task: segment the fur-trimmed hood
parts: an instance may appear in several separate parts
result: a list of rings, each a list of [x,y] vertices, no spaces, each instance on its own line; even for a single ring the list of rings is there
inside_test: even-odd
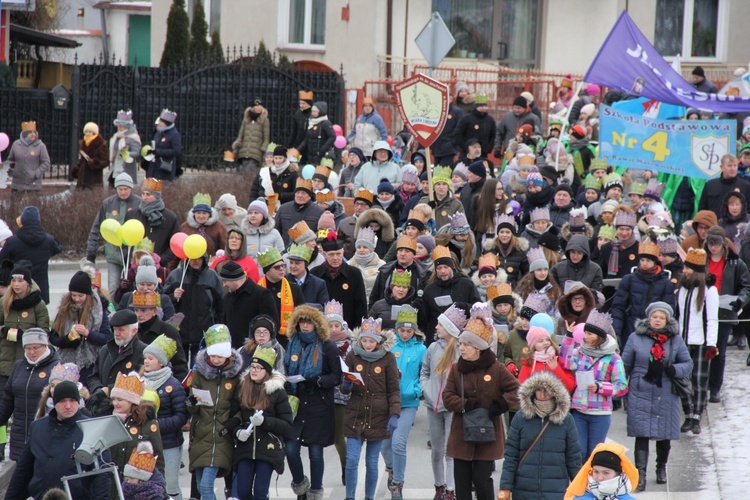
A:
[[[267,234],[271,232],[275,227],[275,219],[272,217],[268,217],[266,222],[257,227],[252,225],[247,218],[242,219],[241,228],[244,233],[250,235],[254,235],[258,233],[263,234]]]
[[[569,241],[572,235],[573,235],[570,230],[570,224],[571,223],[567,222],[562,225],[560,232],[563,238],[567,241]],[[591,240],[594,231],[592,226],[586,222],[585,225],[585,235],[588,240]],[[575,234],[580,234],[579,232]]]
[[[302,305],[296,307],[290,318],[287,329],[286,336],[291,339],[296,334],[298,325],[301,319],[305,318],[309,318],[313,324],[319,340],[323,342],[330,339],[330,333],[328,323],[324,314],[311,306]]]
[[[513,248],[523,252],[527,252],[530,246],[529,241],[525,238],[517,236],[515,237],[516,241]],[[496,238],[485,240],[483,247],[485,251],[499,251],[499,244]]]
[[[639,335],[647,335],[650,328],[649,325],[649,318],[645,318],[635,321],[635,333]],[[664,330],[670,337],[674,336],[679,334],[679,326],[677,321],[674,317],[670,317]]]
[[[552,373],[546,371],[535,373],[520,386],[518,393],[520,404],[520,411],[525,419],[529,420],[539,416],[535,413],[535,407],[534,403],[536,391],[543,388],[549,393],[556,402],[556,407],[548,416],[550,422],[556,425],[562,425],[569,411],[571,402],[570,396],[562,382]]]
[[[257,118],[257,123],[261,124],[268,119],[268,110],[264,108],[260,114],[258,120]],[[250,117],[250,113],[252,110],[252,106],[245,109],[243,121],[246,123],[250,123],[252,121]]]
[[[282,389],[284,389],[284,385],[286,381],[286,377],[282,374],[276,370],[272,370],[272,374],[270,378],[264,383],[264,388],[267,395],[270,395],[276,391]],[[242,373],[241,377],[240,384],[241,385],[245,384],[246,380],[251,380],[248,376],[250,370],[249,365]]]
[[[381,331],[381,334],[384,338],[383,342],[379,344],[379,348],[381,348],[386,351],[390,352],[395,345],[396,341],[396,332],[392,329],[386,329]],[[351,332],[351,342],[354,346],[354,344],[359,345],[359,343],[361,328],[357,327]]]
[[[569,291],[561,295],[557,302],[557,308],[561,318],[564,318],[566,321],[579,316],[572,311],[570,300],[574,295],[583,295],[585,298],[585,305],[582,314],[588,316],[588,312],[596,308],[596,299],[590,289],[581,282],[570,282]]]
[[[242,372],[243,366],[243,360],[241,355],[238,350],[232,348],[232,354],[230,363],[225,369],[221,369],[208,364],[206,353],[206,349],[202,349],[196,356],[196,370],[205,378],[209,380],[213,380],[221,376],[225,378],[233,378]]]
[[[526,183],[525,179],[524,179],[517,173],[513,173],[510,177],[508,184],[514,194],[518,195],[522,195],[527,192]]]
[[[208,220],[205,224],[205,226],[211,226],[215,224],[219,219],[219,212],[215,208],[211,207],[211,214]],[[186,221],[189,226],[196,229],[200,226],[196,221],[192,209],[188,211],[186,217]]]
[[[395,238],[395,230],[391,217],[381,208],[370,208],[362,213],[357,219],[354,234],[354,239],[356,240],[360,229],[368,226],[370,222],[377,222],[381,227],[380,236],[377,236],[387,242],[392,242]]]
[[[496,271],[496,278],[493,283],[494,286],[507,282],[507,274],[503,268],[497,268]],[[482,286],[479,276],[479,269],[471,275],[471,279],[475,286]]]
[[[47,414],[46,407],[48,400],[52,397],[51,390],[51,386],[47,384],[42,391],[41,396],[39,402],[37,406],[37,413],[34,419],[38,419],[43,417]],[[88,389],[80,383],[75,384],[79,387],[78,388],[81,401],[82,399],[85,403],[90,397],[90,393]]]

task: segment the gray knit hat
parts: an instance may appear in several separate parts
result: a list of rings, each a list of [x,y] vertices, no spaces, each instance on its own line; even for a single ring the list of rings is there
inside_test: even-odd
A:
[[[24,347],[31,344],[48,345],[48,336],[46,332],[41,328],[34,327],[24,331],[22,338],[22,344]]]
[[[142,264],[137,268],[135,280],[136,285],[142,283],[149,283],[158,284],[159,282],[157,275],[156,267],[154,265]]]
[[[656,311],[660,311],[664,312],[667,316],[668,319],[674,316],[673,308],[669,304],[665,302],[658,301],[650,304],[646,309],[646,318],[650,317],[652,313]]]
[[[121,172],[115,179],[114,184],[115,188],[122,186],[128,187],[132,189],[134,185],[133,181],[130,175],[125,172]]]

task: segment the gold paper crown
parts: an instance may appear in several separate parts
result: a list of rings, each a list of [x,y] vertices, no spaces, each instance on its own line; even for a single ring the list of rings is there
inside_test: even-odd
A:
[[[303,189],[308,190],[311,194],[313,191],[312,180],[310,179],[303,179],[302,177],[298,177],[296,181],[295,190],[299,189]]]
[[[396,286],[411,287],[412,283],[412,275],[411,271],[399,269],[395,269],[391,275],[391,285]]]
[[[404,305],[397,313],[397,324],[405,323],[410,324],[416,326],[418,319],[418,314],[417,310],[412,307],[408,305]]]
[[[707,260],[707,254],[705,250],[698,248],[698,249],[690,247],[687,252],[685,262],[686,264],[690,264],[694,266],[705,267]]]
[[[521,166],[531,166],[535,165],[535,159],[533,156],[529,155],[521,155],[518,160],[518,164]]]
[[[416,255],[416,245],[417,241],[416,238],[412,238],[406,235],[403,235],[397,239],[397,249],[403,248],[412,250]]]
[[[498,286],[493,285],[488,287],[486,293],[488,302],[489,301],[491,301],[496,298],[500,296],[501,296],[498,289]]]
[[[95,275],[92,279],[92,287],[95,287],[101,289],[102,285],[102,277],[101,272],[97,271],[96,269],[95,274]]]
[[[276,362],[277,354],[274,348],[270,347],[266,347],[258,346],[255,350],[251,358],[260,360],[264,362],[269,366],[273,368]]]
[[[133,477],[145,481],[149,480],[156,466],[157,460],[153,453],[153,449],[149,441],[143,441],[133,450],[122,474],[126,477]]]
[[[428,220],[427,216],[425,215],[423,211],[419,210],[411,209],[408,213],[407,220],[417,220],[423,223],[423,224],[427,222]]]
[[[468,331],[476,335],[485,341],[490,344],[492,340],[492,336],[494,331],[493,327],[488,325],[485,321],[479,318],[471,318],[467,323],[463,331]]]
[[[287,158],[291,160],[298,161],[299,161],[300,156],[301,156],[299,151],[295,148],[289,148],[287,151]]]
[[[270,142],[267,147],[266,152],[269,153],[273,153],[275,149],[277,146],[277,144],[273,142]]]
[[[300,90],[298,93],[298,99],[301,100],[312,100],[314,99],[314,95],[312,91]]]
[[[607,163],[605,159],[603,158],[595,158],[591,160],[591,161],[589,169],[590,172],[595,172],[593,171],[601,169],[606,170],[607,168]]]
[[[23,132],[28,131],[36,131],[36,122],[34,121],[26,121],[28,122],[23,122],[21,123],[21,127]]]
[[[446,166],[437,165],[433,168],[433,172],[432,179],[433,185],[439,182],[447,183],[450,187],[452,184],[451,179],[452,171],[450,167]]]
[[[315,192],[317,202],[333,202],[335,199],[335,192],[330,190],[326,188],[327,189],[320,190]]]
[[[287,231],[292,241],[295,241],[301,236],[305,233],[311,230],[305,221],[300,221]]]
[[[113,390],[114,389],[118,389],[138,396],[142,396],[145,389],[145,381],[135,372],[131,372],[128,376],[118,371]]]
[[[161,334],[152,341],[150,345],[160,350],[166,357],[168,361],[176,354],[177,348],[177,344],[175,340],[170,338],[165,334]]]
[[[499,262],[498,257],[493,253],[489,252],[484,254],[479,258],[478,265],[478,269],[481,269],[485,267],[491,267],[495,269],[499,266]]]
[[[206,205],[210,207],[212,204],[211,196],[207,193],[199,193],[194,194],[193,201],[193,207],[198,206],[196,205],[202,204]]]
[[[319,166],[323,166],[328,168],[329,170],[329,175],[332,168],[333,170],[334,163],[332,159],[327,157],[322,159],[321,159],[319,163]]]
[[[327,180],[329,178],[331,171],[331,169],[327,166],[321,164],[315,168],[314,175],[318,175],[323,177]]]
[[[499,295],[497,296],[512,296],[513,291],[512,288],[511,284],[507,283],[502,283],[496,286]]]
[[[150,254],[154,253],[155,243],[148,238],[144,237],[141,241],[134,246],[134,253],[139,251],[146,252]]]
[[[268,207],[269,217],[273,216],[277,207],[279,198],[279,193],[273,193],[265,197],[266,201]]]
[[[639,243],[638,252],[639,255],[650,255],[654,257],[658,258],[660,254],[660,250],[659,249],[658,244],[649,241],[645,242]]]
[[[374,193],[366,189],[362,188],[359,188],[355,194],[355,199],[359,198],[368,202],[371,206],[374,201]]]
[[[135,290],[132,295],[132,306],[135,308],[154,308],[158,307],[158,295],[151,291],[144,293],[139,292],[141,291]]]
[[[145,178],[143,185],[143,190],[162,192],[162,182],[160,179],[152,178]]]
[[[449,248],[445,246],[441,245],[437,245],[433,250],[432,254],[432,258],[433,262],[437,262],[438,260],[443,258],[452,259]]]

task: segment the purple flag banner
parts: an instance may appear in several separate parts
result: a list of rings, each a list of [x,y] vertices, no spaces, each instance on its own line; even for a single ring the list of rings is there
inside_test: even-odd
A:
[[[750,110],[750,98],[705,93],[698,91],[679,74],[658,52],[638,28],[625,10],[619,18],[598,53],[585,76],[584,81],[670,104],[704,109],[716,112],[736,113]]]

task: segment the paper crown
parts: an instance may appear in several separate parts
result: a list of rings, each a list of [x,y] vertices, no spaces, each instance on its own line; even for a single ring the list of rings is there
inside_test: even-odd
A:
[[[403,170],[402,176],[401,183],[419,184],[419,179],[418,175],[416,171],[410,168]]]
[[[594,175],[588,175],[584,181],[584,185],[585,189],[594,189],[598,191],[602,189],[602,179],[592,176]]]
[[[535,165],[535,157],[532,155],[526,154],[524,154],[518,157],[518,165],[521,166],[530,166],[528,167]]]
[[[140,400],[145,388],[145,382],[137,372],[131,372],[126,375],[120,372],[118,372],[110,397],[117,397],[125,400],[137,405],[140,403]]]
[[[403,235],[398,238],[397,243],[397,249],[405,248],[411,250],[416,254],[416,245],[417,241],[416,238],[412,238],[406,235]]]
[[[650,199],[659,200],[661,199],[661,195],[664,189],[665,185],[654,178],[649,180],[649,181],[645,189],[643,196]]]
[[[80,380],[80,371],[78,367],[75,363],[58,363],[52,370],[50,374],[49,380],[70,381],[76,383]]]
[[[270,247],[265,252],[259,253],[256,256],[258,262],[263,269],[265,269],[269,267],[275,263],[281,261],[282,259],[281,255],[278,249],[274,247]]]
[[[301,245],[297,245],[296,243],[292,243],[288,250],[288,258],[291,260],[302,260],[309,263],[310,259],[312,255],[313,251],[310,247],[305,244]]]
[[[325,304],[324,311],[327,318],[334,316],[343,317],[343,304],[335,300],[331,300]]]
[[[644,183],[639,182],[635,182],[631,184],[630,190],[628,194],[635,194],[643,196],[643,195],[646,190],[646,184]]]
[[[152,178],[145,178],[143,185],[144,190],[160,192],[162,191],[162,182],[160,179]]]
[[[484,94],[477,94],[475,98],[475,104],[481,105],[484,104],[484,105],[488,104],[488,96]]]
[[[378,338],[381,336],[382,320],[381,318],[374,319],[374,318],[369,317],[367,318],[363,318],[362,323],[360,329],[360,335]]]
[[[563,77],[561,81],[561,87],[566,87],[572,89],[573,85],[573,82],[571,78],[567,77]]]
[[[614,187],[618,187],[622,190],[624,186],[619,174],[613,172],[603,177],[604,190],[606,191]]]
[[[615,235],[616,231],[614,227],[609,225],[604,225],[599,229],[598,238],[604,238],[610,240],[614,240]]]
[[[487,299],[492,302],[495,298],[504,297],[512,297],[512,286],[508,283],[501,283],[501,284],[488,287],[487,292]]]
[[[471,332],[483,340],[489,345],[492,341],[494,331],[493,327],[489,325],[481,318],[470,318],[462,330],[465,332]]]
[[[193,201],[193,207],[200,205],[204,205],[210,208],[212,204],[211,196],[207,193],[199,193],[194,194]]]
[[[547,268],[548,266],[546,258],[542,248],[537,247],[535,248],[530,248],[526,255],[528,261],[530,265],[535,261],[544,261],[545,267],[543,268]]]
[[[530,221],[533,225],[533,223],[539,220],[550,221],[550,213],[548,207],[539,207],[534,209],[530,213]]]
[[[143,394],[141,397],[141,403],[148,402],[154,406],[157,413],[159,412],[161,402],[160,398],[157,392],[153,389],[145,388]]]
[[[450,233],[454,235],[468,234],[471,230],[465,214],[462,212],[458,212],[450,217]]]
[[[424,224],[428,222],[429,218],[422,210],[412,209],[408,211],[407,221],[416,221],[420,222]]]
[[[334,202],[336,197],[335,192],[326,188],[322,190],[315,191],[316,199],[317,202],[321,203],[323,202],[330,203]]]
[[[590,331],[602,337],[606,338],[607,333],[612,324],[612,317],[607,313],[602,313],[596,310],[591,310],[587,318],[584,327],[584,331]]]
[[[412,287],[412,275],[411,271],[407,270],[399,269],[394,269],[391,275],[391,286]]]
[[[706,271],[707,253],[705,250],[698,248],[698,249],[690,247],[687,252],[685,261],[685,265],[689,267],[695,271],[704,272]]]
[[[667,218],[660,215],[655,215],[649,218],[649,226],[658,227],[656,228],[665,229],[671,227],[671,221]]]
[[[132,120],[133,115],[131,110],[119,110],[117,113],[116,120],[118,121],[122,121],[127,122]]]
[[[303,235],[308,232],[312,233],[312,231],[304,220],[299,222],[298,222],[288,230],[288,235],[293,241],[297,241]]]
[[[374,231],[368,227],[360,229],[357,236],[355,244],[356,245],[361,242],[372,244],[373,249],[377,241],[377,237]]]
[[[326,182],[330,176],[331,170],[330,168],[324,165],[320,165],[315,168],[313,178],[318,178]]]
[[[160,350],[165,356],[168,361],[176,354],[177,350],[177,342],[173,339],[169,338],[166,334],[161,334],[154,339],[149,346]]]
[[[227,326],[222,324],[215,324],[208,328],[204,333],[206,348],[219,344],[231,342],[231,335]]]
[[[255,350],[252,356],[253,360],[258,360],[265,364],[272,369],[275,364],[277,356],[276,350],[272,347],[268,347],[258,346]]]
[[[454,325],[460,330],[464,328],[468,320],[467,316],[464,310],[459,307],[454,303],[445,311],[441,314],[444,316]]]
[[[638,255],[646,255],[651,256],[658,259],[660,252],[659,247],[657,244],[650,241],[646,241],[644,242],[640,242],[638,248]]]
[[[298,93],[298,99],[301,100],[310,101],[314,99],[314,95],[312,91],[300,90]]]
[[[401,326],[405,326],[408,328],[412,328],[417,329],[418,311],[409,305],[403,305],[399,310],[397,314],[396,325],[397,327]]]
[[[295,190],[306,190],[310,192],[311,193],[313,193],[312,179],[303,179],[302,177],[298,177],[296,181]]]
[[[268,207],[269,217],[273,216],[277,207],[279,198],[279,193],[274,193],[264,196]]]
[[[148,238],[144,237],[142,240],[133,247],[134,253],[139,251],[146,252],[150,254],[154,253],[155,243]]]
[[[550,303],[548,299],[545,295],[538,293],[530,293],[524,303],[522,308],[528,308],[532,310],[537,313],[541,313],[547,311],[549,307]]]
[[[148,291],[145,293],[135,290],[132,295],[132,307],[137,308],[155,308],[159,307],[159,295],[152,291]]]
[[[589,170],[592,173],[597,170],[606,170],[607,168],[607,164],[605,159],[601,158],[595,158],[591,160]]]
[[[161,113],[160,114],[160,119],[167,121],[173,124],[177,117],[177,113],[168,109],[163,109]]]
[[[436,165],[433,169],[432,181],[434,185],[440,182],[446,183],[450,187],[452,184],[451,178],[452,174],[452,169],[448,166]]]
[[[501,214],[497,219],[498,223],[497,228],[498,233],[501,228],[505,228],[510,229],[514,234],[517,229],[515,220],[513,217],[506,214]]]
[[[436,266],[438,264],[438,260],[443,259],[448,259],[452,261],[451,253],[448,247],[441,245],[436,245],[432,252],[432,259]]]
[[[37,130],[35,121],[25,121],[27,122],[22,122],[21,125],[22,132],[31,131],[35,131]]]
[[[100,271],[95,269],[94,276],[92,279],[92,287],[101,289],[102,285],[102,275]]]
[[[490,306],[485,302],[478,302],[473,304],[470,310],[470,314],[471,318],[478,318],[484,320],[488,324],[492,324],[492,310]]]
[[[152,443],[147,441],[140,441],[135,449],[134,448],[129,459],[123,470],[123,476],[127,478],[133,478],[144,482],[150,480],[156,466],[157,459],[154,455]]]
[[[678,244],[676,236],[669,234],[671,235],[661,236],[657,237],[657,243],[659,247],[661,254],[676,254],[678,251]],[[600,237],[601,235],[601,228],[600,230]]]
[[[327,167],[329,170],[329,174],[330,176],[330,171],[333,169],[334,163],[332,159],[327,157],[323,158],[319,161],[319,166]]]
[[[298,162],[301,156],[301,153],[295,148],[289,148],[287,151],[287,158],[290,162],[294,162],[294,163]]]
[[[489,252],[484,254],[479,258],[478,263],[478,269],[481,269],[487,267],[495,269],[499,266],[499,262],[498,257],[493,253]]]
[[[355,200],[359,199],[365,201],[371,206],[373,203],[375,197],[374,193],[364,188],[361,188],[356,191],[355,196]]]
[[[615,228],[622,226],[626,226],[634,228],[636,224],[636,213],[629,213],[622,211],[617,212],[614,219],[614,224]]]
[[[272,154],[277,146],[277,144],[273,142],[270,142],[267,147],[266,149],[266,153],[270,153]]]
[[[585,232],[586,228],[586,219],[584,210],[580,209],[574,209],[570,211],[569,220],[569,228],[571,232]]]

